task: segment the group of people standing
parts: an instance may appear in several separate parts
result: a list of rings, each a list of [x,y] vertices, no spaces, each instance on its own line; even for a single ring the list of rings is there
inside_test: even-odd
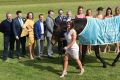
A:
[[[79,58],[79,52],[82,53],[82,45],[78,45],[76,41],[77,37],[77,33],[74,29],[74,23],[71,21],[72,17],[72,12],[70,11],[67,12],[65,17],[63,9],[59,9],[58,11],[58,15],[54,20],[54,11],[52,10],[48,10],[48,15],[45,21],[44,16],[43,14],[39,14],[38,19],[35,23],[34,19],[34,15],[33,12],[28,12],[26,17],[25,19],[22,15],[22,11],[16,11],[16,18],[13,19],[12,14],[10,13],[6,13],[6,19],[1,22],[0,27],[0,32],[2,32],[4,37],[4,48],[2,57],[3,61],[7,61],[7,57],[14,58],[13,51],[14,53],[14,45],[16,41],[16,54],[18,59],[21,59],[21,57],[25,57],[26,53],[26,43],[28,40],[29,52],[29,56],[32,61],[36,56],[36,58],[41,59],[44,54],[44,41],[46,36],[47,44],[47,53],[49,58],[53,58],[52,41],[52,37],[54,29],[59,29],[60,27],[61,22],[63,22],[63,21],[67,23],[67,29],[65,30],[58,30],[58,52],[60,54],[64,53],[65,54],[64,61],[64,69],[62,75],[59,77],[64,77],[67,73],[68,60],[69,56],[76,60],[76,61],[79,66],[80,70],[80,74],[81,76],[84,72],[84,69],[81,62]],[[119,16],[120,14],[120,7],[116,7],[115,11],[115,15],[112,14],[112,10],[109,6],[106,10],[106,14],[104,16],[103,14],[103,10],[105,10],[101,7],[98,7],[97,12],[97,13],[94,17],[91,9],[87,9],[86,12],[86,14],[84,14],[83,9],[84,9],[83,6],[79,6],[77,12],[77,16],[76,14],[75,19],[86,18],[91,18],[96,17],[94,18],[102,19],[109,18],[115,16]],[[119,43],[115,43],[116,48],[115,49],[116,52],[119,52]],[[37,55],[34,54],[34,50],[35,42],[36,42],[37,51]],[[105,52],[107,51],[107,47],[109,52],[110,50],[110,46],[108,45],[106,45],[104,51]],[[91,45],[89,45],[87,50],[89,54],[91,51]]]
[[[101,19],[110,18],[114,16],[120,16],[120,7],[116,7],[115,10],[115,14],[113,14],[112,8],[108,7],[106,10],[105,15],[104,12],[104,8],[102,7],[98,7],[96,11],[97,11],[96,15],[93,15],[92,10],[91,9],[87,9],[86,12],[86,14],[84,14],[83,9],[85,9],[81,6],[79,6],[78,9],[78,15],[76,15],[76,18],[96,18]],[[110,45],[106,45],[104,49],[105,50],[101,50],[100,48],[100,52],[101,51],[105,52],[103,53],[110,52]],[[117,54],[120,50],[119,49],[119,43],[115,43],[115,51]],[[87,52],[88,54],[91,53],[91,46],[90,44],[87,48]],[[80,44],[80,51],[82,54],[82,47]]]
[[[6,19],[1,22],[0,26],[0,30],[3,34],[4,40],[4,48],[2,57],[3,61],[6,61],[8,56],[11,58],[14,58],[13,54],[14,52],[14,44],[16,41],[16,53],[19,60],[21,57],[21,56],[25,56],[26,54],[26,47],[25,49],[26,45],[26,37],[20,37],[22,31],[22,27],[24,24],[26,19],[22,17],[22,13],[21,11],[17,11],[16,13],[17,17],[13,20],[12,15],[11,13],[6,13]],[[20,48],[20,43],[22,47],[22,52],[19,51],[21,51]]]
[[[51,31],[51,32],[53,32],[53,30],[51,31],[52,28],[51,27],[53,27],[54,26],[54,22],[51,23],[49,20],[51,19],[51,21],[53,21],[53,19],[50,17],[51,16],[51,14],[53,11],[52,10],[48,11],[48,15],[49,17],[47,19],[45,24],[45,21],[44,21],[44,15],[42,14],[39,15],[39,20],[35,22],[34,22],[34,16],[32,12],[28,12],[26,18],[24,18],[22,17],[22,11],[16,11],[16,15],[18,16],[14,20],[11,13],[6,13],[6,19],[2,21],[0,25],[0,32],[2,32],[3,33],[3,37],[4,37],[4,50],[3,50],[3,55],[2,56],[3,61],[6,61],[7,60],[7,57],[14,58],[13,52],[14,52],[14,45],[16,41],[16,54],[18,59],[21,59],[22,57],[25,57],[26,54],[26,43],[28,41],[28,47],[29,47],[29,57],[30,57],[30,59],[32,59],[33,60],[35,58],[35,54],[34,54],[34,45],[35,45],[35,40],[36,40],[36,44],[38,49],[37,48],[38,52],[37,52],[38,54],[37,54],[37,57],[41,58],[40,57],[43,54],[43,50],[44,50],[44,37],[45,37],[45,30],[46,30],[46,33],[47,33],[47,38],[49,43],[48,44],[49,45],[48,47],[48,51],[50,51],[51,49],[49,49],[49,46],[52,46],[50,45],[50,41],[49,41],[49,35],[50,37],[53,35],[50,35],[50,34],[52,34],[52,33],[49,33]],[[47,31],[48,29],[47,30],[45,29],[46,27],[45,26],[48,25],[48,27],[50,27],[50,31]],[[51,24],[53,24],[51,25]],[[28,40],[26,41],[26,40]],[[50,54],[50,53],[49,54]]]

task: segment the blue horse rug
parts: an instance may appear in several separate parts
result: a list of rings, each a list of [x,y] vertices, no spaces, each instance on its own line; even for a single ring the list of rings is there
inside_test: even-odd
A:
[[[79,35],[79,40],[80,44],[87,45],[99,45],[112,44],[116,42],[120,42],[120,16],[115,16],[115,17],[104,19],[102,20],[94,18],[87,18],[87,23],[84,29]]]

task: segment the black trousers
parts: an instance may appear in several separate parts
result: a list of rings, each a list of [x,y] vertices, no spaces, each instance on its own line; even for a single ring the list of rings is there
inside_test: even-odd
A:
[[[2,56],[3,60],[6,60],[8,56],[8,51],[10,39],[10,36],[4,36],[4,48]]]
[[[10,36],[10,45],[9,49],[10,53],[9,56],[12,57],[13,57],[14,49],[15,40],[15,36],[11,35],[13,36]]]
[[[97,45],[92,47],[94,47],[95,54],[97,58],[101,61],[102,64],[103,62],[103,65],[106,65],[105,61],[101,58],[99,50],[99,47],[101,46]],[[81,61],[84,66],[84,64],[85,58],[87,50],[87,45],[82,45],[82,55],[81,53],[82,56]]]
[[[18,45],[20,49],[20,44],[21,42],[22,53],[21,54],[22,56],[26,55],[26,35],[25,37],[21,37],[20,40],[19,45]]]
[[[21,37],[18,41],[16,38],[16,53],[18,57],[23,56],[26,54],[26,47],[25,49],[26,43],[26,37]],[[22,47],[22,51],[21,52],[20,47]]]
[[[14,46],[15,38],[12,36],[4,35],[4,48],[2,56],[3,60],[6,60],[8,56],[8,53],[10,57],[13,56]],[[10,50],[10,54],[9,52]]]
[[[16,51],[17,57],[20,57],[21,56],[20,47],[20,40],[17,40],[16,38]]]

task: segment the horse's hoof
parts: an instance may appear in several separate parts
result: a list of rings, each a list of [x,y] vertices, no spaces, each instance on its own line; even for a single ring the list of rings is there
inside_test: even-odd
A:
[[[116,66],[114,62],[113,62],[111,66]]]
[[[104,63],[103,68],[107,68],[107,65],[105,64]]]

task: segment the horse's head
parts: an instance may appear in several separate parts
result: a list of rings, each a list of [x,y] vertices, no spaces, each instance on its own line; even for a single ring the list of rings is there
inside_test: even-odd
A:
[[[86,25],[87,21],[87,19],[85,18],[81,18],[83,19],[72,19],[72,20],[74,23],[75,27],[74,28],[77,32],[78,35],[81,31],[82,32]]]
[[[67,29],[67,23],[68,22],[64,21],[59,24],[61,25],[56,25],[55,23],[53,35],[52,41],[53,39],[52,44],[54,44],[58,41],[59,37],[58,34],[59,36],[59,31],[60,33],[62,29],[63,30],[66,31]],[[87,22],[87,19],[85,18],[83,19],[72,19],[72,20],[74,23],[75,27],[74,28],[77,32],[78,35],[84,28]]]

